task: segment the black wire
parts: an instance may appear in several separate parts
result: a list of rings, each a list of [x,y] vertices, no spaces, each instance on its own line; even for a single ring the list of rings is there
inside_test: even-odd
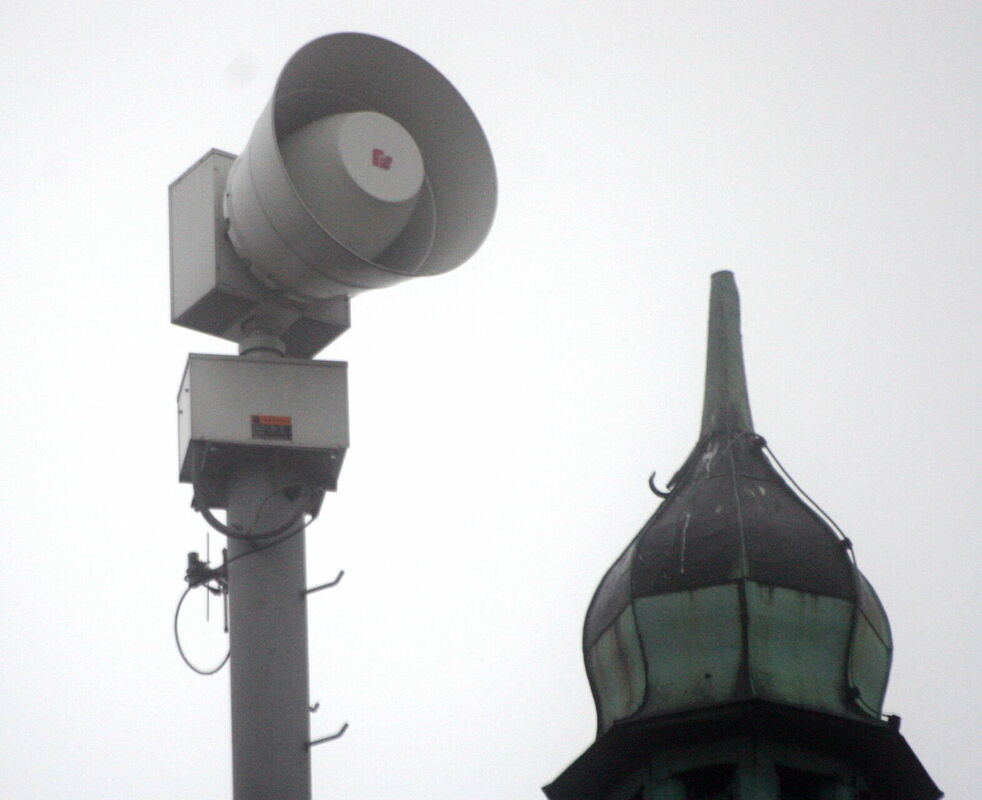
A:
[[[230,649],[227,653],[219,665],[213,669],[209,670],[202,670],[191,662],[187,657],[181,645],[178,627],[178,622],[180,611],[184,601],[193,587],[189,585],[183,593],[176,607],[173,626],[175,641],[178,651],[182,659],[188,667],[198,674],[207,676],[215,674],[222,669],[229,659],[230,655]]]
[[[207,507],[199,507],[195,501],[194,507],[215,530],[231,538],[247,541],[253,543],[253,549],[239,554],[223,562],[223,568],[236,561],[282,544],[305,530],[319,515],[320,509],[310,513],[310,518],[306,520],[307,510],[301,510],[286,523],[269,530],[250,534],[231,528],[217,520]],[[178,627],[178,619],[183,603],[193,586],[188,586],[183,593],[176,607],[173,626],[176,646],[182,659],[189,668],[201,675],[212,675],[220,671],[230,658],[230,650],[219,665],[211,670],[202,670],[188,659],[181,645]],[[274,496],[294,486],[300,486],[309,498],[313,493],[309,485],[301,483],[292,483],[279,487],[267,495],[259,506],[254,517],[253,524],[259,518],[265,506]],[[224,578],[215,578],[222,593],[228,594],[227,571]],[[207,584],[203,584],[207,590],[211,589]],[[277,536],[281,537],[271,541],[267,541]]]
[[[882,711],[875,708],[865,701],[855,684],[851,671],[851,652],[854,645],[859,614],[863,613],[860,608],[860,600],[863,590],[855,552],[850,545],[848,552],[848,559],[852,567],[856,595],[851,616],[849,651],[845,663],[847,685],[854,691],[849,695],[851,700],[869,714],[880,719],[886,718]],[[808,494],[793,478],[769,447],[766,444],[763,448],[782,473],[800,494],[828,521],[841,538],[843,542],[848,544],[850,540],[831,516],[815,501]]]
[[[763,449],[774,462],[783,474],[794,487],[811,505],[823,518],[829,522],[834,529],[844,541],[849,541],[847,537],[839,526],[835,521],[817,502],[812,499],[783,466],[769,446],[764,445]],[[852,560],[855,561],[855,555],[852,553]]]
[[[181,645],[178,627],[179,614],[184,601],[191,590],[195,586],[188,586],[183,593],[178,603],[175,611],[173,628],[176,646],[182,659],[188,667],[198,674],[207,676],[215,674],[223,668],[230,658],[230,649],[218,666],[211,670],[202,670],[191,662],[187,657]],[[317,518],[318,514],[312,514],[310,519],[278,540],[265,544],[250,551],[243,552],[224,562],[223,567],[243,558],[275,547],[287,541],[304,530]],[[227,574],[224,580],[216,578],[223,595],[228,593]],[[203,584],[207,590],[211,590],[207,584]]]
[[[194,508],[202,515],[212,528],[230,538],[244,540],[259,540],[273,538],[286,532],[303,519],[306,511],[302,509],[288,521],[274,528],[261,532],[242,531],[222,523],[215,517],[207,506],[199,506],[197,501],[198,491],[195,487],[195,499],[193,503]],[[276,495],[290,488],[297,486],[301,487],[305,495],[309,498],[312,493],[310,486],[302,483],[291,483],[280,487],[269,493],[262,502],[254,515],[253,524],[257,521],[266,504]]]
[[[274,541],[259,546],[255,546],[252,550],[240,553],[232,558],[225,561],[223,566],[227,567],[230,564],[243,558],[275,547],[282,544],[303,531],[317,518],[318,514],[311,514],[310,519],[305,521],[294,530]]]

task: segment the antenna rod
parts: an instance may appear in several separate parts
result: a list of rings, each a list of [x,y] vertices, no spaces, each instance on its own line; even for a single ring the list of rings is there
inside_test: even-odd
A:
[[[739,296],[732,271],[719,271],[712,275],[708,333],[706,377],[701,439],[718,432],[753,432],[742,350]]]

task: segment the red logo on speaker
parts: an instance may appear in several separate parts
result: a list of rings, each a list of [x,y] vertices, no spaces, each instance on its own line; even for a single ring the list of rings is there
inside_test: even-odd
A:
[[[376,148],[372,149],[372,162],[373,166],[386,170],[390,169],[393,161],[393,157],[385,154],[383,150]]]

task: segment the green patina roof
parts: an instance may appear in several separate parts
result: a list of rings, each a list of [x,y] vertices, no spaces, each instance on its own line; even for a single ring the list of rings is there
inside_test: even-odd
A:
[[[593,599],[584,625],[584,652],[603,731],[615,722],[756,697],[843,714],[878,718],[893,651],[887,618],[870,585],[857,571],[844,538],[791,487],[768,456],[764,439],[753,430],[741,344],[739,299],[733,274],[721,271],[712,276],[705,394],[700,437],[689,457],[670,483],[669,495],[606,574]]]
[[[839,759],[882,800],[935,800],[941,794],[899,732],[899,720],[879,715],[893,652],[889,624],[874,591],[855,566],[848,542],[789,483],[752,423],[740,339],[739,299],[732,273],[720,272],[712,277],[705,396],[700,436],[691,454],[669,484],[670,493],[604,577],[589,608],[584,627],[584,657],[598,712],[598,740],[544,791],[553,800],[622,800],[642,796],[681,797],[685,766],[681,755],[701,746],[705,764],[727,767],[725,749],[739,740],[810,753],[816,759]],[[777,797],[775,784],[765,794],[741,783],[741,797]]]

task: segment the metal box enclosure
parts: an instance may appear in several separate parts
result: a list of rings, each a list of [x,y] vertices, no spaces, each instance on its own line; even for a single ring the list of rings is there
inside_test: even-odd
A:
[[[198,502],[211,508],[225,508],[227,499],[226,482],[237,466],[257,457],[275,457],[282,464],[300,472],[311,487],[332,491],[336,490],[337,480],[349,441],[346,363],[282,358],[257,359],[234,356],[190,354],[178,393],[179,481],[194,484]]]
[[[232,154],[212,149],[169,186],[171,305],[172,323],[238,342],[242,336],[242,324],[257,315],[275,320],[282,328],[281,338],[285,344],[288,357],[311,358],[350,326],[350,306],[348,297],[337,297],[312,307],[294,302],[270,290],[253,276],[246,261],[239,257],[227,236],[223,208],[228,174],[237,157]]]

